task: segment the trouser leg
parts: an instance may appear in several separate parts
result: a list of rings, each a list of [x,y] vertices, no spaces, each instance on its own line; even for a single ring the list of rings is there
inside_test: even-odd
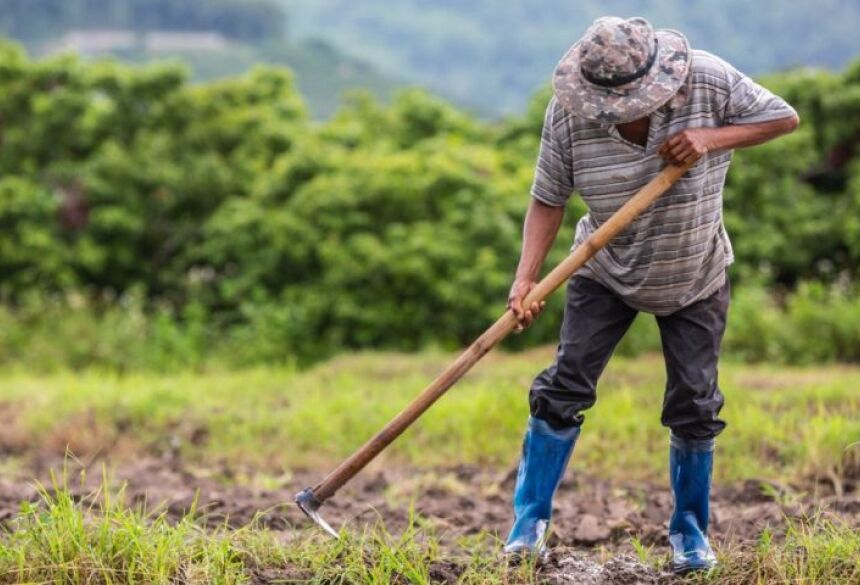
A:
[[[663,348],[667,377],[661,420],[662,424],[670,428],[673,434],[679,438],[697,440],[715,438],[723,429],[726,423],[718,417],[724,401],[718,385],[718,360],[725,327],[729,302],[729,284],[727,279],[725,285],[709,297],[668,316],[657,318]]]
[[[530,389],[529,399],[532,416],[546,421],[555,428],[560,429],[581,425],[584,417],[581,412],[592,406],[596,399],[596,384],[614,349],[635,318],[637,312],[623,302],[608,289],[595,281],[581,277],[574,277],[568,282],[566,304],[558,348],[554,362],[536,377]]]
[[[661,422],[671,429],[669,471],[674,500],[673,512],[669,525],[669,539],[673,552],[673,568],[678,572],[708,569],[714,566],[716,560],[708,539],[709,503],[715,440],[726,424],[718,416],[724,400],[718,386],[717,362],[729,303],[729,280],[712,296],[667,317],[658,317],[667,371],[667,383]]]
[[[514,495],[514,522],[505,547],[507,553],[537,552],[543,549],[552,509],[552,501],[578,437],[582,418],[581,411],[594,404],[596,382],[615,346],[637,314],[601,285],[588,279],[574,277],[568,285],[567,301],[559,346],[554,363],[535,378],[530,393],[531,416],[525,434]]]

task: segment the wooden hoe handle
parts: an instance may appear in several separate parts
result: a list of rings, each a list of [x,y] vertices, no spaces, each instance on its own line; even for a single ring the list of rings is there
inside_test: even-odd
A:
[[[515,328],[517,320],[513,312],[509,309],[466,349],[431,383],[425,388],[419,396],[358,450],[345,460],[322,481],[311,490],[315,500],[321,504],[333,495],[411,425],[476,363]],[[529,307],[534,303],[542,301],[566,281],[614,237],[628,226],[679,179],[696,161],[680,166],[669,165],[629,200],[532,289],[523,302],[524,306]]]

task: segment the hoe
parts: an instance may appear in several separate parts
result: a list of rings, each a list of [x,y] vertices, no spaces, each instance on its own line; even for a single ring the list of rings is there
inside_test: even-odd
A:
[[[317,485],[299,492],[295,497],[296,504],[316,525],[335,538],[340,536],[320,514],[320,507],[409,427],[484,356],[516,327],[518,321],[510,308],[465,350],[402,411],[361,447],[344,461]],[[530,307],[534,303],[543,301],[620,232],[628,226],[675,183],[696,161],[691,161],[681,166],[669,165],[630,199],[532,289],[524,301],[524,307]]]

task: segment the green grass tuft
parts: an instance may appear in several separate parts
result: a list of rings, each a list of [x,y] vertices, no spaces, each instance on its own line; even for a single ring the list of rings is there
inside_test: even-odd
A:
[[[756,546],[748,550],[728,551],[721,555],[721,566],[709,576],[697,581],[719,585],[741,585],[800,584],[804,585],[860,583],[860,533],[841,520],[819,514],[807,520],[788,520],[788,529],[784,540],[777,540],[769,530],[762,533]]]
[[[49,487],[39,486],[40,502],[22,504],[20,512],[0,539],[0,583],[119,584],[169,584],[173,583],[231,585],[245,582],[241,553],[230,544],[234,536],[225,531],[206,532],[197,524],[193,512],[175,524],[169,524],[164,515],[150,515],[143,507],[131,508],[124,505],[122,490],[113,493],[105,486],[94,494],[78,497],[63,478]]]
[[[453,545],[442,546],[440,536],[411,509],[408,525],[400,534],[392,535],[379,523],[359,533],[345,533],[336,541],[312,532],[284,540],[284,535],[251,525],[240,529],[204,529],[195,511],[171,524],[164,515],[125,505],[122,490],[113,491],[105,484],[98,491],[82,496],[63,479],[40,489],[40,501],[23,504],[19,514],[0,535],[0,583],[91,584],[236,585],[253,582],[375,585],[404,584],[424,585],[453,581],[466,585],[547,582],[532,562],[510,567],[500,557],[500,541],[486,533],[461,538]],[[768,584],[824,585],[860,582],[860,534],[841,521],[820,514],[812,518],[787,521],[788,530],[784,541],[765,531],[754,546],[720,551],[720,567],[707,575],[692,576],[683,582],[719,585]],[[643,565],[664,568],[666,556],[633,540],[633,547]]]

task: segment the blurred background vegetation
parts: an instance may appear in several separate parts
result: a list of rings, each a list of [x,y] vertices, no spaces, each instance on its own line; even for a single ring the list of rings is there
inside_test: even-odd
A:
[[[393,8],[380,2],[292,2],[220,0],[0,0],[0,31],[24,44],[5,43],[0,53],[0,364],[43,369],[100,366],[120,369],[311,362],[355,348],[455,348],[468,342],[501,313],[517,258],[547,89],[539,90],[559,55],[598,13],[639,13],[639,2],[556,2],[467,3],[402,1]],[[753,73],[800,64],[841,67],[838,71],[800,67],[761,79],[797,107],[804,123],[798,133],[736,156],[726,192],[726,224],[736,247],[734,306],[725,350],[740,359],[801,362],[860,359],[860,156],[860,66],[857,36],[846,28],[857,19],[857,3],[826,0],[813,6],[766,3],[753,12],[736,3],[650,1],[647,14],[657,25],[682,27],[696,46],[713,49]],[[632,353],[660,347],[650,319],[640,319],[621,351]],[[558,320],[551,315],[507,345],[516,348],[555,340]],[[574,199],[550,263],[565,255],[583,205]],[[341,90],[359,86],[369,89],[340,102]],[[169,57],[186,64],[130,66]],[[558,294],[550,307],[557,316],[562,300]],[[422,83],[434,92],[401,87]],[[269,64],[233,76],[260,61]]]
[[[647,17],[655,26],[682,30],[696,47],[716,52],[749,74],[759,74],[801,65],[841,68],[860,51],[860,40],[855,32],[855,23],[860,22],[860,4],[852,0],[828,0],[792,2],[760,0],[753,4],[740,0],[492,0],[436,0],[400,0],[394,3],[383,0],[281,0],[288,7],[292,25],[289,30],[299,38],[319,36],[349,54],[362,56],[386,74],[398,75],[427,86],[435,92],[472,107],[477,113],[520,113],[536,87],[547,83],[557,60],[595,18],[608,14]]]
[[[852,0],[825,0],[786,3],[780,0],[760,0],[753,11],[743,0],[507,0],[437,1],[335,0],[0,0],[0,33],[24,43],[33,54],[44,55],[70,49],[92,56],[113,55],[132,62],[146,62],[171,57],[190,63],[197,81],[234,75],[260,62],[287,65],[297,73],[298,83],[314,116],[327,116],[334,112],[343,89],[365,87],[380,97],[390,96],[393,89],[405,83],[423,86],[482,117],[521,113],[536,89],[548,82],[554,64],[594,18],[608,14],[647,16],[658,27],[682,29],[696,47],[716,52],[744,71],[758,75],[801,65],[841,69],[860,51],[860,39],[854,30],[860,19],[860,4]]]

